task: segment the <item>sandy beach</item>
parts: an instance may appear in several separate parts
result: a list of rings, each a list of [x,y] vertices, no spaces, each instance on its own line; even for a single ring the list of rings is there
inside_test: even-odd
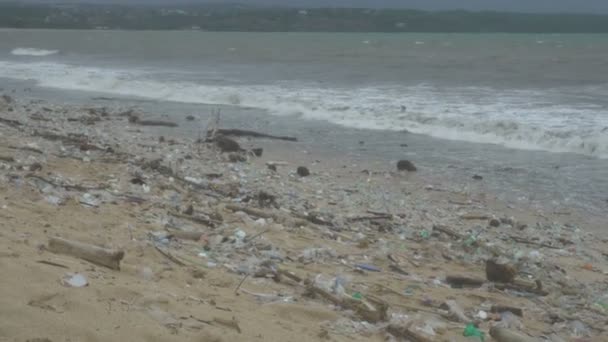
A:
[[[353,161],[346,155],[308,150],[295,141],[207,134],[207,128],[241,128],[216,125],[212,114],[157,120],[159,113],[145,113],[135,108],[60,105],[43,101],[5,96],[0,99],[0,263],[3,279],[0,283],[0,341],[476,341],[462,334],[471,323],[486,341],[608,341],[608,260],[605,221],[576,210],[546,211],[501,202],[496,194],[484,192],[483,179],[471,179],[467,187],[429,176],[423,167],[414,172],[399,171],[394,160]],[[57,237],[125,253],[117,270],[50,247],[49,241]],[[181,136],[170,132],[193,125],[206,128],[199,137]],[[240,144],[236,151],[224,152],[229,148],[218,135]],[[282,132],[262,132],[280,136]]]

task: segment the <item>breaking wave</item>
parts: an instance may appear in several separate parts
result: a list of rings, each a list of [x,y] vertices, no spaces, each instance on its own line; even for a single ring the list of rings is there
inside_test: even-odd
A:
[[[19,56],[31,56],[40,57],[47,56],[55,54],[59,52],[58,50],[49,50],[33,48],[16,48],[11,51],[11,54]]]
[[[274,115],[294,115],[305,119],[324,120],[340,125],[364,129],[406,130],[439,138],[482,143],[499,144],[510,148],[578,153],[601,158],[608,158],[608,112],[605,106],[574,98],[565,102],[561,90],[502,90],[468,87],[438,88],[426,85],[353,88],[320,88],[316,86],[300,84],[244,85],[213,85],[191,82],[163,81],[152,73],[141,71],[94,68],[54,63],[20,63],[0,61],[0,77],[35,80],[40,86],[177,102],[243,106],[261,108]],[[599,89],[590,89],[589,93],[608,93],[604,85]]]

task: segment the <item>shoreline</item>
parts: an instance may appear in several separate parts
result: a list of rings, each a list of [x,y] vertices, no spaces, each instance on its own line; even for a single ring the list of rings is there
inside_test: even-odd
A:
[[[399,172],[390,161],[364,160],[362,156],[310,150],[306,144],[256,139],[236,139],[244,149],[263,147],[261,158],[242,152],[245,162],[234,162],[213,143],[197,143],[195,137],[168,135],[172,129],[143,126],[129,120],[135,114],[141,119],[159,119],[137,109],[61,104],[13,99],[0,110],[0,139],[2,206],[1,264],[6,271],[0,306],[8,318],[0,336],[21,340],[32,338],[106,340],[161,340],[200,341],[202,337],[216,341],[257,340],[384,340],[388,326],[410,323],[437,340],[460,336],[467,322],[446,312],[441,304],[454,298],[465,316],[486,332],[507,319],[477,317],[480,311],[489,312],[491,305],[515,305],[526,311],[520,327],[508,327],[534,336],[549,335],[571,338],[574,321],[582,338],[605,335],[606,327],[602,325],[602,282],[608,272],[605,252],[608,242],[599,238],[601,225],[579,224],[585,214],[558,215],[503,203],[477,183],[461,185],[425,174],[425,166],[415,173]],[[519,281],[540,280],[547,295],[521,292],[523,288],[500,290],[491,281],[476,290],[450,287],[446,276],[456,274],[485,279],[484,262],[496,254],[517,265]],[[49,238],[56,236],[126,251],[120,271],[111,271],[70,256],[50,253],[45,246]],[[360,311],[305,292],[311,289],[277,270],[309,280],[317,288],[350,297],[357,293],[365,299],[380,298],[389,309],[374,322],[364,323]],[[90,281],[87,288],[65,288],[59,281],[67,271],[82,274]],[[178,116],[163,118],[184,126],[205,124],[209,116],[200,115],[194,122]],[[193,242],[168,235],[180,232],[200,232],[202,237]],[[311,175],[302,178],[295,173],[298,166],[310,168]],[[270,161],[281,161],[276,172],[267,168]],[[24,321],[37,322],[27,332],[21,328]],[[380,272],[361,270],[360,264],[380,268]],[[39,260],[62,265],[68,269],[41,264]],[[159,248],[178,260],[182,265],[158,252]],[[249,213],[231,210],[234,205]],[[550,313],[561,320],[553,323]]]
[[[418,165],[428,168],[421,174],[434,176],[435,181],[475,191],[492,193],[501,201],[519,207],[531,206],[540,211],[553,212],[576,211],[584,221],[602,229],[603,213],[608,207],[608,200],[605,196],[608,180],[604,176],[608,161],[576,153],[558,153],[511,149],[500,145],[447,140],[419,134],[351,128],[319,120],[305,119],[289,116],[277,116],[262,110],[238,106],[194,104],[122,97],[105,98],[103,93],[80,92],[41,87],[22,81],[8,82],[9,89],[30,89],[28,96],[31,100],[42,99],[53,102],[59,97],[65,104],[74,106],[93,104],[97,106],[140,108],[155,118],[180,121],[186,114],[202,118],[195,126],[181,125],[177,128],[156,131],[179,138],[196,139],[202,127],[207,124],[209,113],[218,108],[222,110],[222,119],[228,127],[277,132],[286,135],[300,136],[300,147],[325,155],[326,159],[340,158],[345,155],[358,163],[378,162],[378,167],[375,171],[390,170],[398,159],[410,158]],[[473,175],[484,176],[483,182],[472,182]]]

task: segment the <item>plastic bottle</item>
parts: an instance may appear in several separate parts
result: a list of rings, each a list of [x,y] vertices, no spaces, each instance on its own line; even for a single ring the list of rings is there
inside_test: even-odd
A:
[[[470,323],[465,328],[463,332],[463,336],[468,337],[478,337],[482,342],[485,341],[485,334],[478,329],[474,324]]]

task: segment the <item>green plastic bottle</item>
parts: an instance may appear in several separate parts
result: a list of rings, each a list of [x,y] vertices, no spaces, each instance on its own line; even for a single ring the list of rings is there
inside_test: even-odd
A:
[[[465,328],[463,334],[463,336],[468,337],[478,337],[480,338],[482,342],[485,340],[485,334],[478,329],[474,324],[470,323]]]

